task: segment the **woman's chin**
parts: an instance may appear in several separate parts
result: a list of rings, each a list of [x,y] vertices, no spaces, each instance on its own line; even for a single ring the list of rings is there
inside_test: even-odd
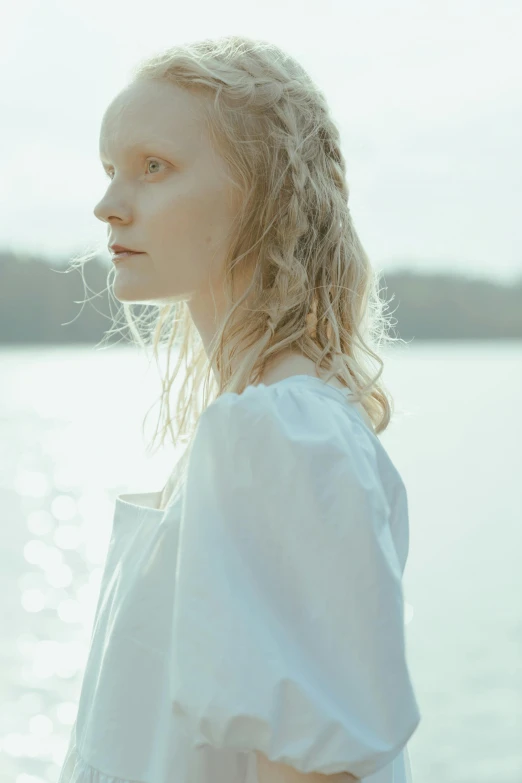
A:
[[[135,285],[124,285],[116,283],[113,286],[112,292],[115,298],[122,303],[149,304],[155,300],[147,297],[144,293],[143,289]]]
[[[165,295],[165,290],[156,290],[160,287],[157,282],[155,287],[151,281],[141,281],[125,273],[122,269],[122,273],[117,272],[112,284],[112,293],[117,300],[123,303],[133,303],[147,305],[156,304],[158,307],[175,304],[180,301],[184,301],[188,299],[188,295],[180,294]]]

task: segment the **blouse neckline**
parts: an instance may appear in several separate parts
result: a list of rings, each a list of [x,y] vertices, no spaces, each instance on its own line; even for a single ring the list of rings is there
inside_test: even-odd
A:
[[[352,394],[351,390],[347,388],[344,390],[338,388],[332,385],[331,383],[324,381],[316,376],[313,376],[305,374],[299,374],[295,375],[289,376],[272,384],[267,385],[259,382],[258,386],[267,388],[270,386],[277,386],[284,385],[285,383],[305,380],[314,382],[320,384],[325,391],[333,393],[333,396],[340,396],[344,401],[347,396]]]
[[[179,493],[165,508],[158,508],[147,505],[143,506],[124,499],[124,497],[134,497],[155,499],[159,502],[161,496],[162,490],[157,490],[153,491],[140,493],[122,493],[116,496],[115,504],[117,508],[125,509],[134,513],[157,515],[158,517],[164,515],[166,511],[174,505],[179,497]],[[354,393],[349,389],[343,390],[336,387],[318,377],[305,374],[292,375],[268,385],[260,383],[256,386],[267,388],[271,386],[280,386],[292,382],[301,381],[314,382],[321,385],[322,390],[336,399],[341,399],[346,402],[346,397]],[[253,385],[246,387],[249,388]]]

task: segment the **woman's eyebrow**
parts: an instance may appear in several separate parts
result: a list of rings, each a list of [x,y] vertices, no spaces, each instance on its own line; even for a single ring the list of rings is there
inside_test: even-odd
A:
[[[141,149],[144,149],[149,147],[154,146],[152,142],[137,142],[121,148],[120,147],[119,151],[123,157],[130,155]],[[103,157],[104,153],[100,150],[99,156],[101,161],[104,163],[109,162]]]
[[[139,151],[146,151],[144,150],[154,151],[160,154],[162,150],[169,156],[180,156],[180,151],[175,149],[174,145],[166,139],[153,139],[148,141],[140,141],[118,148],[118,152],[120,153],[122,158],[129,157]],[[106,163],[109,161],[104,158],[104,150],[99,149],[99,157],[102,163]]]

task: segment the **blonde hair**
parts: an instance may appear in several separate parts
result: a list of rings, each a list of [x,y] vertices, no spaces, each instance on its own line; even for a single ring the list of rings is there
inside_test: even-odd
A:
[[[284,352],[297,351],[313,360],[318,371],[337,378],[352,391],[351,402],[361,402],[377,434],[384,432],[391,419],[393,400],[380,381],[384,363],[378,353],[385,343],[399,340],[388,335],[387,303],[379,297],[379,280],[358,237],[349,211],[345,161],[340,148],[340,135],[323,94],[300,64],[274,44],[234,35],[174,46],[140,62],[132,72],[132,82],[151,79],[167,81],[200,96],[211,139],[229,166],[233,180],[242,193],[242,205],[225,260],[225,290],[229,307],[224,322],[219,325],[207,357],[185,301],[158,306],[137,317],[132,304],[122,303],[127,326],[139,347],[151,342],[156,361],[160,344],[167,347],[167,370],[162,379],[161,406],[156,429],[148,453],[162,446],[170,430],[174,446],[189,442],[202,409],[224,392],[241,393],[248,384],[259,380],[266,365]],[[233,297],[236,275],[250,269],[250,262],[254,260],[249,286],[239,298]],[[170,390],[182,367],[182,377],[173,424],[170,408]],[[170,371],[171,349],[178,351],[177,365]],[[211,371],[212,364],[219,370],[219,382]],[[371,360],[381,367],[372,375]],[[203,387],[201,409],[198,397]]]

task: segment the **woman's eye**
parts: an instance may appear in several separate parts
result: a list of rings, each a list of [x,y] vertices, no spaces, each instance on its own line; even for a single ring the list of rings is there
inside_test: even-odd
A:
[[[162,165],[158,160],[152,159],[146,163],[148,164],[146,165],[155,164]],[[157,173],[157,171],[155,172],[148,172],[151,173]]]
[[[164,165],[159,160],[155,159],[151,159],[147,161],[147,169],[151,164],[156,165],[160,165],[158,166]],[[109,170],[109,171],[106,170],[105,172],[108,178],[111,180],[113,179],[113,170]],[[158,173],[158,171],[152,171],[148,170],[148,173],[152,173],[153,174]]]

